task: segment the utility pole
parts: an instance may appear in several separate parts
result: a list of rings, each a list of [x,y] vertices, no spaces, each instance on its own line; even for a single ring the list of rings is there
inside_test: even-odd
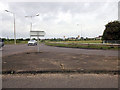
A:
[[[15,13],[11,12],[7,10],[4,11],[11,13],[12,15],[13,13],[14,21],[14,43],[16,46],[16,33],[15,20]]]
[[[120,0],[118,3],[118,20],[120,23]]]
[[[14,39],[15,37],[14,41],[16,45],[16,32],[15,21],[15,14],[13,14],[14,16]]]
[[[40,14],[36,14],[35,16],[24,16],[30,18],[31,18],[30,29],[30,33],[32,30],[32,18],[36,16],[40,16],[38,15]],[[31,35],[30,38],[31,40]]]

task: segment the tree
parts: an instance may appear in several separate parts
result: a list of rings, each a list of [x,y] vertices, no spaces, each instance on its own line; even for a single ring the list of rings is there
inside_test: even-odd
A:
[[[102,40],[120,40],[120,22],[118,21],[112,21],[114,22],[109,22],[106,26],[105,24],[105,29],[103,35]]]
[[[31,40],[29,39],[31,38],[28,38],[24,40],[28,41]]]

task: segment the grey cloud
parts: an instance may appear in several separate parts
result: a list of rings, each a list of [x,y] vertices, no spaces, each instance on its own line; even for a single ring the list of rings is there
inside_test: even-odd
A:
[[[10,3],[9,6],[10,4],[10,8],[13,12],[14,11],[19,15],[24,15],[22,14],[30,15],[34,15],[34,14],[39,12],[40,13],[48,13],[52,12],[53,13],[57,13],[61,11],[64,12],[68,12],[66,11],[70,10],[70,12],[74,14],[75,13],[80,13],[93,12],[102,7],[106,4],[104,3],[100,3],[96,2],[92,3],[88,3],[91,4],[86,7],[85,4],[87,3],[82,2],[76,3],[78,2],[65,2],[67,3],[63,2],[62,3],[56,2],[51,2],[53,3],[49,2],[37,2],[39,3],[35,2],[30,3],[32,2],[25,2],[21,3],[21,2],[19,3]]]
[[[16,15],[16,22],[17,36],[19,37],[24,36],[22,37],[27,37],[29,36],[29,32],[30,20],[29,18],[25,18],[26,15],[34,15],[38,13],[41,15],[38,17],[33,18],[33,23],[35,27],[37,24],[39,29],[41,24],[41,23],[48,24],[47,27],[48,31],[47,32],[55,31],[56,32],[55,35],[59,37],[59,32],[56,31],[67,32],[69,36],[71,32],[75,34],[74,30],[75,28],[75,27],[70,29],[69,26],[69,25],[76,24],[76,22],[80,23],[82,22],[86,24],[88,23],[89,24],[91,25],[91,21],[88,21],[89,18],[92,18],[93,20],[92,22],[94,26],[96,26],[92,29],[98,29],[96,25],[100,24],[102,27],[103,23],[108,23],[103,21],[106,20],[113,20],[116,18],[116,14],[111,14],[113,9],[117,8],[116,7],[116,3],[112,4],[114,3],[95,2],[78,2],[80,3],[74,2],[61,2],[63,3],[57,2],[20,2],[12,3],[14,2],[10,3],[9,4],[9,10],[15,13]],[[66,13],[69,12],[72,16],[73,22],[70,24],[65,23],[64,20],[59,21],[58,23],[60,30],[56,27],[57,28],[52,28],[55,27],[54,21],[58,19],[57,15],[58,16],[60,12]],[[3,13],[3,20],[7,25],[7,21],[11,21],[12,23],[13,17],[7,13]],[[92,28],[86,30],[88,30],[88,31],[83,33],[87,33],[84,35],[93,36],[98,35],[98,33],[94,33],[90,35],[88,33]],[[63,30],[68,30],[66,31],[62,31],[62,24],[65,29]],[[75,19],[76,13],[78,16],[79,17]],[[4,28],[4,33],[2,34],[5,34],[5,30]],[[51,36],[51,34],[48,34],[48,36]],[[60,36],[61,36],[64,34],[62,33]],[[83,19],[80,18],[84,18],[84,22]],[[88,24],[88,26],[86,25],[88,28],[89,26]],[[115,10],[114,12],[116,12]],[[100,31],[99,29],[98,31]],[[86,16],[88,17],[85,17]],[[7,33],[7,30],[6,31]]]
[[[49,2],[45,3],[47,2],[31,2],[33,3],[29,2],[25,2],[21,3],[21,2],[19,3],[9,3],[10,10],[16,13],[17,16],[21,18],[20,19],[24,20],[24,16],[27,15],[34,15],[38,13],[40,13],[43,19],[43,20],[47,20],[47,21],[56,19],[57,18],[56,15],[60,12],[67,13],[65,12],[70,11],[71,14],[74,15],[77,13],[80,14],[87,13],[85,14],[89,14],[93,13],[91,14],[98,12],[98,10],[104,7],[106,3],[100,3],[96,2],[92,3],[87,3],[89,4],[86,8],[86,3],[80,2],[81,3],[73,2],[65,2],[67,3],[63,2],[61,3],[55,2],[53,3]],[[44,17],[43,15],[46,14],[48,15]],[[50,15],[52,12],[53,16]]]

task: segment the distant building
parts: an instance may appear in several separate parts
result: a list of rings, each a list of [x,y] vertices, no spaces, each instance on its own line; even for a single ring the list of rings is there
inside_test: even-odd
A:
[[[97,36],[99,37],[95,37],[96,40],[102,40],[102,36]]]
[[[76,40],[76,38],[74,37],[70,37],[69,40]]]
[[[76,39],[80,39],[80,35],[79,34],[76,38]]]
[[[63,40],[67,39],[66,38],[66,36],[63,36]]]

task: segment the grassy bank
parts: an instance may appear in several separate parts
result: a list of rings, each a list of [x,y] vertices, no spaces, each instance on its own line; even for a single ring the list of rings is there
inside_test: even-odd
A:
[[[73,43],[69,42],[71,43],[66,42],[62,43],[64,42],[47,42],[44,44],[51,46],[64,47],[71,48],[75,48],[88,49],[98,49],[109,50],[107,49],[114,50],[118,50],[118,46],[114,45],[110,45],[96,44],[91,44],[87,43],[89,44],[84,44],[76,42],[75,44],[75,42]]]
[[[59,43],[102,43],[102,40],[81,40],[79,41],[59,41]]]

